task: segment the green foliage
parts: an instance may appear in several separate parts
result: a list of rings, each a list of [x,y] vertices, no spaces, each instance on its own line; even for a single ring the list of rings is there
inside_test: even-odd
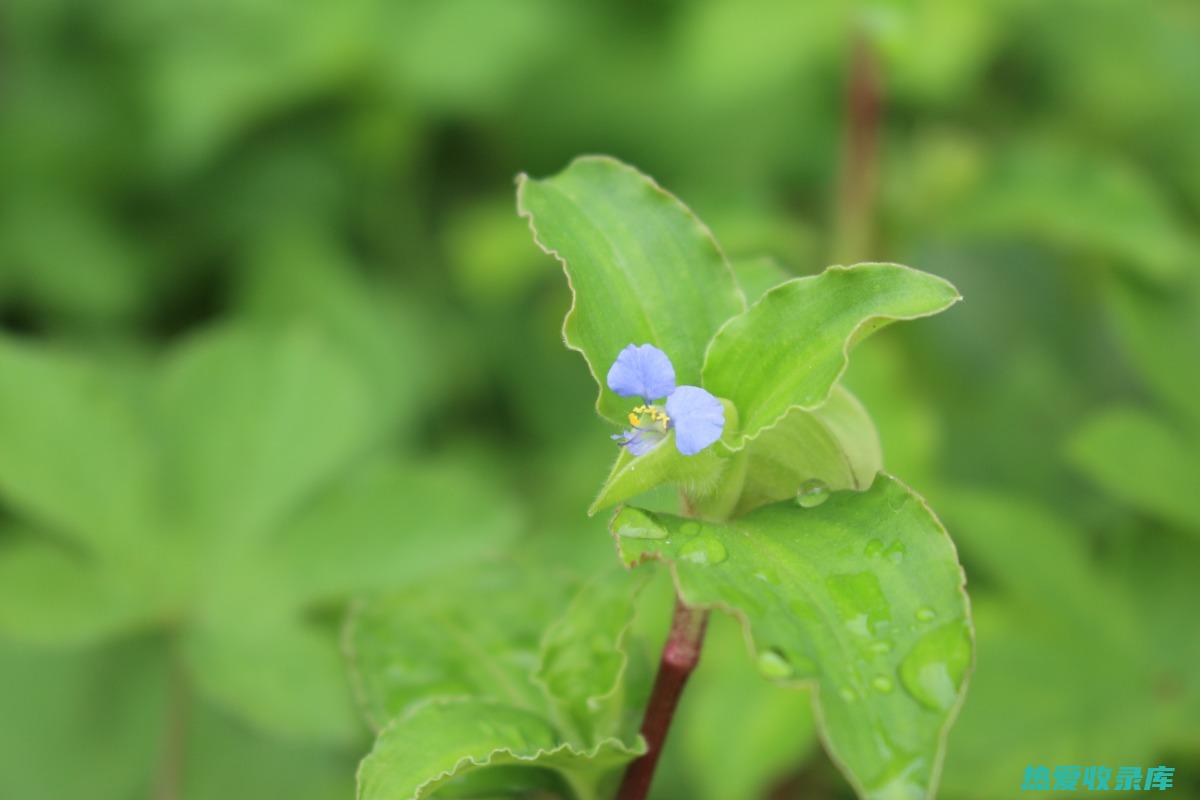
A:
[[[0,341],[0,371],[17,379],[2,385],[0,488],[25,517],[0,546],[0,622],[5,636],[48,645],[85,645],[157,631],[169,635],[189,688],[258,728],[303,741],[347,743],[359,736],[333,635],[309,616],[316,603],[336,602],[354,591],[390,586],[502,545],[517,527],[511,501],[461,466],[408,464],[391,456],[372,456],[373,440],[399,421],[372,404],[360,364],[315,327],[296,324],[272,330],[242,324],[206,332],[152,363],[117,365],[75,358],[10,339]],[[162,690],[144,681],[127,690],[140,703]]]
[[[742,493],[735,511],[742,513],[765,504],[793,497],[797,488],[812,480],[818,480],[828,489],[867,489],[883,466],[882,453],[874,425],[862,404],[846,389],[837,384],[826,402],[815,410],[792,409],[771,429],[750,442],[746,448],[747,472]]]
[[[809,694],[763,680],[751,659],[746,658],[745,637],[740,625],[731,618],[716,615],[710,622],[701,666],[687,686],[687,700],[680,710],[674,733],[685,769],[677,795],[717,800],[739,795],[766,796],[781,775],[785,775],[818,748]],[[730,730],[739,730],[739,736],[729,736]]]
[[[816,718],[834,758],[864,797],[927,797],[936,787],[946,731],[960,703],[973,648],[962,574],[947,535],[922,501],[891,478],[873,480],[882,463],[877,434],[861,403],[838,385],[852,344],[890,321],[934,314],[959,299],[952,286],[940,279],[898,265],[865,264],[782,282],[744,311],[739,288],[707,229],[659,186],[614,159],[588,157],[551,180],[518,182],[518,209],[529,217],[536,241],[563,262],[575,300],[564,327],[567,344],[582,351],[596,380],[620,349],[639,336],[671,353],[680,383],[703,374],[704,384],[726,396],[724,439],[695,456],[683,456],[668,438],[642,457],[622,452],[590,511],[637,498],[666,483],[678,486],[699,523],[625,507],[611,522],[627,565],[650,555],[670,562],[683,602],[737,613],[757,642],[753,653],[763,678],[815,688]],[[558,773],[578,797],[596,797],[618,768],[637,754],[629,726],[640,705],[624,695],[622,639],[632,610],[626,586],[589,585],[556,622],[547,613],[562,604],[562,589],[529,573],[497,567],[484,574],[439,581],[373,601],[360,611],[346,637],[368,715],[378,730],[375,747],[359,769],[359,791],[364,800],[417,797],[498,769],[529,765],[528,780],[543,781],[546,769]],[[598,411],[617,420],[622,407],[602,382]],[[764,283],[780,273],[761,261],[739,279]],[[822,506],[830,487],[858,489]],[[748,780],[764,781],[759,759],[751,759]],[[742,409],[747,409],[755,426],[746,437]],[[783,499],[726,524],[720,520]],[[533,583],[538,591],[518,594],[514,585]],[[767,365],[749,378],[744,371],[758,363]]]
[[[616,770],[642,751],[635,711],[642,699],[645,665],[630,662],[625,645],[637,584],[613,572],[583,583],[556,579],[541,567],[496,563],[375,598],[358,608],[347,630],[346,643],[366,712],[380,730],[374,749],[359,768],[359,797],[365,800],[394,800],[425,797],[440,786],[489,777],[495,766],[524,766],[506,776],[513,782],[508,791],[545,785],[548,770],[558,775],[578,798],[594,798],[613,780]]]
[[[318,3],[13,0],[0,5],[5,90],[0,132],[0,588],[0,796],[34,800],[147,798],[180,744],[179,798],[346,800],[361,752],[332,663],[333,632],[349,594],[429,581],[437,570],[520,531],[519,550],[583,575],[613,560],[602,520],[582,517],[615,453],[591,407],[596,385],[557,341],[570,291],[512,211],[511,176],[549,174],[577,152],[612,152],[676,189],[718,235],[746,301],[835,260],[832,212],[844,168],[846,70],[854,37],[874,52],[883,87],[870,260],[911,263],[952,280],[970,302],[948,316],[883,331],[855,356],[824,407],[790,414],[712,472],[675,478],[619,501],[673,511],[682,485],[699,513],[742,515],[791,496],[814,477],[832,488],[865,488],[881,462],[943,511],[971,581],[980,653],[962,719],[951,731],[942,798],[1013,796],[1026,765],[1138,761],[1178,765],[1177,798],[1194,797],[1198,761],[1195,598],[1200,566],[1191,484],[1200,432],[1197,234],[1200,209],[1200,15],[1194,2],[950,0],[848,4],[754,0],[635,4],[536,0]],[[719,614],[661,762],[654,798],[845,798],[852,792],[821,752],[806,694],[764,682]],[[167,364],[250,321],[265,340],[309,340],[263,366],[294,378],[297,353],[314,353],[318,396],[364,416],[325,420],[294,442],[265,423],[249,425],[255,456],[212,471],[203,432],[164,429],[161,387]],[[518,767],[481,770],[438,796],[571,795],[559,775]],[[658,650],[668,595],[644,598],[628,644]],[[188,471],[206,484],[183,485],[184,461],[166,453],[189,442]],[[248,528],[245,536],[201,523],[200,515]],[[264,467],[262,491],[232,481]],[[173,674],[184,687],[181,715],[171,708]],[[211,494],[224,484],[238,502],[222,508]],[[265,374],[255,396],[282,402]],[[717,259],[700,236],[696,264]],[[304,405],[288,395],[282,426]]]
[[[1079,467],[1113,496],[1155,515],[1177,523],[1182,527],[1200,533],[1200,497],[1193,491],[1196,475],[1200,473],[1200,452],[1195,441],[1179,433],[1153,417],[1133,409],[1111,409],[1094,415],[1070,444],[1070,456]]]
[[[630,344],[654,343],[672,359],[678,384],[699,385],[706,346],[719,326],[746,306],[729,266],[708,229],[684,205],[644,175],[612,158],[582,157],[553,179],[518,179],[518,210],[529,219],[537,243],[563,263],[575,300],[562,328],[567,345],[581,352],[601,387],[597,407],[601,414],[616,423],[624,418],[629,406],[604,386],[603,377],[621,349]]]
[[[881,475],[869,492],[836,492],[818,506],[806,509],[791,501],[769,506],[723,525],[626,509],[612,521],[622,559],[632,565],[651,558],[668,562],[685,603],[734,613],[746,627],[754,658],[762,677],[792,686],[812,686],[815,713],[833,757],[865,797],[928,797],[936,787],[947,729],[961,703],[973,649],[963,575],[947,534],[922,500],[896,480]]]
[[[1009,792],[1013,766],[1044,758],[1041,753],[1088,754],[1098,762],[1155,759],[1154,753],[1179,741],[1180,717],[1195,716],[1197,689],[1193,666],[1197,642],[1174,627],[1170,606],[1193,575],[1192,546],[1171,546],[1126,555],[1120,568],[1098,569],[1086,551],[1083,533],[1047,509],[1015,497],[975,490],[958,490],[939,500],[950,523],[959,531],[963,550],[986,577],[998,583],[999,593],[976,605],[980,663],[994,662],[998,667],[977,672],[947,763],[947,789],[957,794]],[[1073,636],[1072,649],[1049,662],[1040,654]],[[1031,692],[1030,703],[1011,704],[1017,691]],[[1081,727],[1075,722],[1086,717],[1091,723]],[[1114,695],[1113,686],[1127,687]]]
[[[719,396],[729,398],[739,410],[742,440],[752,439],[779,422],[793,408],[812,410],[824,404],[845,368],[850,347],[894,319],[913,319],[941,312],[960,298],[954,288],[944,280],[895,264],[862,264],[847,268],[833,266],[818,276],[792,280],[772,289],[744,313],[730,320],[715,336],[705,357],[704,386]]]

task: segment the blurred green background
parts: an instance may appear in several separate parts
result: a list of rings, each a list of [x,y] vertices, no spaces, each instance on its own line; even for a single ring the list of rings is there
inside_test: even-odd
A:
[[[878,420],[888,468],[930,499],[956,538],[968,575],[978,630],[978,670],[949,746],[942,797],[1017,797],[1026,764],[1176,766],[1176,797],[1200,797],[1200,124],[1200,6],[1192,0],[899,0],[858,5],[775,1],[313,0],[8,0],[0,13],[0,798],[347,799],[370,735],[354,713],[337,651],[337,624],[353,594],[428,574],[468,552],[516,547],[582,571],[613,558],[603,522],[582,514],[614,455],[585,364],[560,344],[568,288],[513,211],[513,175],[555,173],[577,153],[608,152],[645,170],[697,210],[733,259],[769,254],[797,275],[831,264],[850,40],[858,30],[876,51],[885,88],[871,259],[900,261],[950,278],[967,300],[945,316],[889,330],[857,352],[847,381]],[[818,749],[805,703],[753,680],[732,626],[720,620],[671,744],[657,798],[847,797],[849,790]]]

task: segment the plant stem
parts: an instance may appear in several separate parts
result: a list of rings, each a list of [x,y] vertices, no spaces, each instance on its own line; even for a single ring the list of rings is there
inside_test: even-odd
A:
[[[875,50],[867,34],[860,30],[853,34],[846,94],[842,158],[838,186],[834,258],[840,263],[854,263],[867,257],[872,251],[871,235],[878,173],[878,152],[880,125],[883,111],[883,87]]]
[[[669,636],[663,650],[658,671],[642,724],[641,732],[648,745],[647,752],[628,766],[617,795],[617,800],[643,800],[647,797],[657,764],[679,700],[686,683],[699,661],[710,611],[688,607],[677,597]]]
[[[188,690],[186,676],[181,657],[173,646],[170,655],[170,666],[166,717],[162,748],[152,795],[153,800],[178,800],[182,794],[183,767],[185,755],[188,708]]]

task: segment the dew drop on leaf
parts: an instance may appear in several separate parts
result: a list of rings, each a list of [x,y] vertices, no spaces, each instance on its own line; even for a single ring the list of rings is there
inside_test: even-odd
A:
[[[883,555],[896,565],[902,562],[907,549],[905,544],[901,540],[897,539],[884,551]]]
[[[827,485],[819,479],[813,479],[802,483],[797,492],[796,499],[797,505],[804,508],[812,508],[820,505],[828,499],[830,491]]]
[[[910,695],[925,707],[940,712],[949,709],[954,703],[970,661],[971,646],[966,627],[960,620],[936,628],[918,640],[900,666],[901,681]]]
[[[683,544],[679,551],[681,560],[703,565],[715,565],[724,561],[727,556],[727,550],[721,542],[712,536],[700,536]]]
[[[658,540],[667,538],[668,534],[665,528],[642,512],[636,509],[625,509],[621,514],[617,522],[617,533],[619,537],[634,539],[651,539]]]
[[[775,648],[769,648],[760,653],[757,660],[757,669],[763,677],[774,680],[779,680],[791,677],[795,672],[794,666],[781,651]]]
[[[871,680],[871,684],[874,689],[882,693],[890,693],[892,690],[894,685],[892,680],[884,676],[877,676]]]
[[[873,538],[867,544],[864,549],[864,556],[871,558],[879,557],[883,553],[884,545],[881,540]]]
[[[921,607],[916,613],[916,617],[919,621],[926,622],[931,621],[936,618],[936,613],[932,608],[926,607]]]

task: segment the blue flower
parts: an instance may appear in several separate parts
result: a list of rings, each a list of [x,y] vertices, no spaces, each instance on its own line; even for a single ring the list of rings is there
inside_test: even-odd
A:
[[[621,351],[607,375],[607,384],[612,391],[623,397],[640,397],[644,402],[630,411],[629,419],[632,429],[612,437],[637,457],[647,453],[666,437],[669,430],[674,429],[676,446],[683,455],[694,455],[719,439],[724,428],[724,408],[719,400],[704,389],[693,386],[676,386],[674,368],[666,354],[649,343],[638,346],[630,344]],[[665,408],[651,402],[665,398]]]

